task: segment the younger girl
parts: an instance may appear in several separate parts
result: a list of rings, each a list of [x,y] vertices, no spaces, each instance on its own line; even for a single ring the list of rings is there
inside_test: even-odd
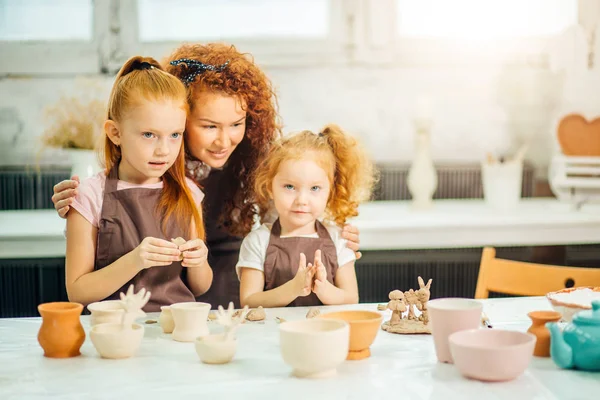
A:
[[[358,302],[358,290],[354,266],[355,254],[346,245],[340,234],[347,218],[358,215],[357,206],[370,197],[375,178],[373,164],[354,138],[346,135],[336,125],[328,125],[319,135],[305,131],[274,143],[265,161],[258,166],[255,181],[256,200],[263,218],[272,203],[280,217],[272,224],[265,223],[245,237],[241,247],[239,261],[236,266],[240,282],[240,299],[242,305],[270,307],[345,304]]]
[[[108,103],[108,117],[104,125],[104,155],[106,170],[81,183],[67,218],[66,286],[69,300],[85,304],[106,299],[114,299],[132,283],[138,290],[144,287],[152,293],[144,311],[160,311],[160,306],[185,301],[195,301],[195,297],[207,291],[212,281],[212,271],[207,261],[207,249],[203,242],[204,228],[199,208],[203,194],[193,182],[185,177],[183,133],[185,129],[187,109],[186,89],[179,79],[165,72],[153,58],[133,57],[126,62],[117,75]],[[180,237],[187,239],[186,243],[179,246],[170,240]]]

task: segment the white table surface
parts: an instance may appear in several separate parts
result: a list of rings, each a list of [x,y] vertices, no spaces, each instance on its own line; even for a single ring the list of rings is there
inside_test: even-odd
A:
[[[291,320],[304,318],[307,308],[268,309],[266,322],[245,323],[238,331],[238,350],[232,362],[225,365],[205,365],[198,360],[193,343],[178,343],[162,332],[158,324],[146,325],[145,337],[136,357],[123,360],[108,360],[100,358],[87,336],[82,349],[82,356],[69,359],[46,359],[36,339],[41,322],[41,318],[0,319],[0,398],[4,400],[20,399],[164,399],[169,398],[188,399],[326,399],[479,399],[597,399],[600,392],[600,373],[558,369],[549,358],[534,358],[525,373],[513,381],[500,383],[485,383],[463,378],[453,365],[437,363],[431,335],[395,335],[380,330],[371,348],[372,357],[359,361],[344,361],[335,377],[319,380],[300,379],[290,376],[291,368],[283,362],[279,349],[278,325],[275,321],[276,315]],[[551,309],[545,298],[516,298],[484,300],[484,309],[495,328],[525,331],[530,323],[526,315],[530,310]],[[377,309],[373,303],[338,307],[322,307],[322,312],[338,309]],[[82,322],[87,334],[89,330],[89,317],[83,315]],[[209,322],[211,332],[219,328],[215,322]],[[389,319],[390,311],[385,311],[385,319]],[[154,313],[149,318],[158,318]]]
[[[547,198],[522,199],[518,207],[513,210],[502,212],[491,209],[481,200],[435,200],[433,209],[419,212],[413,210],[409,201],[368,202],[360,207],[360,215],[350,222],[360,228],[361,250],[385,250],[498,246],[521,246],[600,243],[600,205],[586,205],[580,210],[575,210],[569,205]],[[64,221],[52,210],[0,211],[0,258],[38,258],[65,257]]]

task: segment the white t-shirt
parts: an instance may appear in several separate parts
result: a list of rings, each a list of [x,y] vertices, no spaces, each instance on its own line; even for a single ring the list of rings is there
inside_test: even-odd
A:
[[[241,245],[238,263],[236,265],[236,271],[239,280],[240,276],[240,267],[246,267],[264,271],[264,266],[266,253],[270,238],[272,223],[265,223],[248,234],[244,239]],[[333,224],[323,222],[336,248],[338,265],[340,267],[356,259],[355,252],[346,246],[347,241],[341,237],[342,229]],[[304,236],[318,238],[318,233]]]

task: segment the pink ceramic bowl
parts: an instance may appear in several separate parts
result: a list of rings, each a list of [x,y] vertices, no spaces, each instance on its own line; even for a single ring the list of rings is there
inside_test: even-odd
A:
[[[514,379],[523,373],[528,366],[533,354],[536,338],[533,334],[497,329],[472,329],[453,333],[449,338],[450,350],[455,364],[461,373],[466,377],[484,381],[506,381]]]

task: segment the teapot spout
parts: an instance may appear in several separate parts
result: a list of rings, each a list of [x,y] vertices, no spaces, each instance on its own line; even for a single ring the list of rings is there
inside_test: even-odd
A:
[[[557,366],[561,368],[568,369],[573,367],[573,352],[570,346],[564,340],[562,331],[557,323],[553,322],[545,324],[549,330],[551,335],[551,342],[550,351],[551,357]]]

